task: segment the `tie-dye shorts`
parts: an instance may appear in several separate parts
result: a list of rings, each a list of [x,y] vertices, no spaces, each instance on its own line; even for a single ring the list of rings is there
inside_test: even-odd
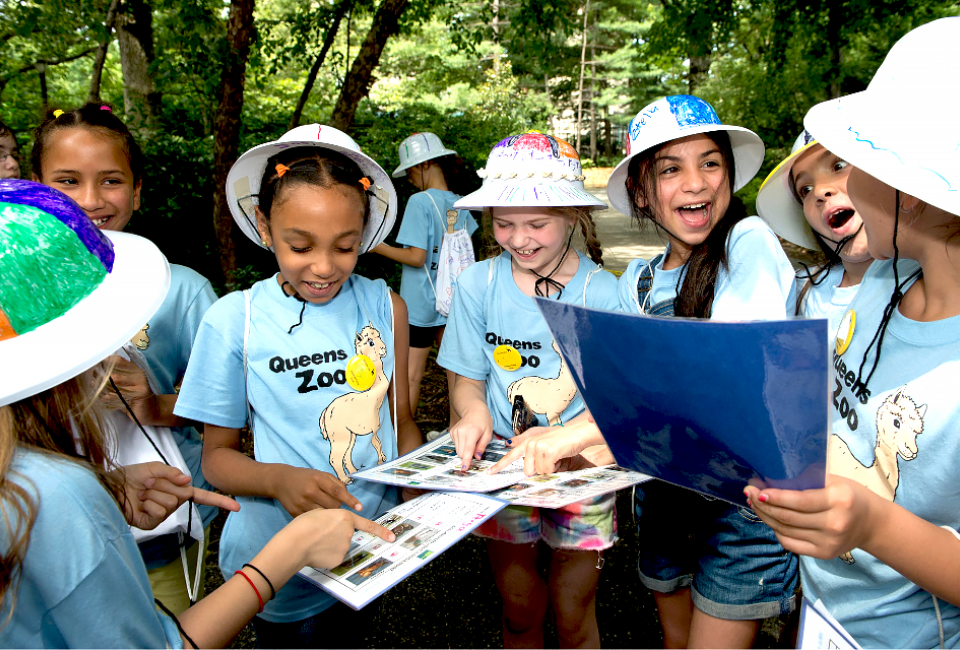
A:
[[[473,533],[481,537],[516,544],[533,544],[541,539],[553,548],[572,550],[603,550],[611,547],[617,538],[616,495],[612,493],[571,504],[559,509],[548,509],[526,506],[508,506],[476,529]]]

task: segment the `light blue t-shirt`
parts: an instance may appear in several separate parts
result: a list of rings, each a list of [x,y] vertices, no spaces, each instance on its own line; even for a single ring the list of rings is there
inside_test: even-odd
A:
[[[346,477],[347,473],[397,458],[397,442],[386,393],[394,370],[391,293],[384,282],[352,275],[333,299],[325,304],[303,303],[282,291],[275,276],[257,283],[249,290],[251,302],[247,376],[244,382],[243,349],[246,313],[244,292],[234,292],[218,301],[203,319],[176,408],[176,414],[220,427],[241,428],[247,423],[247,398],[252,412],[255,460],[318,470]],[[226,578],[248,561],[292,518],[275,499],[237,497],[242,509],[229,515],[220,540],[220,568]],[[295,576],[266,607],[261,617],[274,623],[303,620],[331,606],[335,600],[310,582]],[[351,482],[348,490],[364,504],[363,515],[372,519],[397,504],[396,488],[366,481]],[[348,386],[345,371],[350,359],[361,352],[378,368],[375,383],[362,392]],[[303,324],[297,326],[303,305]],[[380,445],[382,458],[374,446]]]
[[[419,248],[427,251],[424,265],[418,268],[402,264],[400,295],[408,306],[409,324],[422,327],[441,326],[447,321],[435,308],[436,300],[435,288],[442,240],[447,227],[446,213],[460,197],[452,192],[429,189],[411,196],[407,204],[396,241],[400,245]],[[472,214],[466,210],[459,210],[455,230],[466,229],[470,236],[475,232],[478,226]]]
[[[197,330],[204,315],[217,298],[208,280],[193,270],[183,266],[171,264],[171,284],[169,292],[158,310],[145,327],[132,340],[145,357],[159,394],[174,394],[186,371]],[[202,475],[202,438],[193,426],[170,428],[193,479],[192,483],[196,488],[213,489]],[[175,534],[166,539],[160,538],[141,543],[140,548],[148,569],[158,568],[180,558]],[[219,509],[209,506],[198,506],[204,525],[209,525],[217,515]]]
[[[449,319],[438,358],[439,365],[467,378],[486,381],[486,399],[493,421],[495,433],[508,438],[513,436],[511,420],[513,397],[520,393],[537,416],[539,427],[568,421],[584,410],[584,402],[577,391],[571,375],[554,344],[550,331],[533,298],[524,294],[514,281],[510,255],[505,252],[501,256],[471,266],[460,275],[454,295]],[[616,310],[618,306],[616,278],[577,251],[580,267],[561,293],[560,301],[599,309]],[[523,365],[515,371],[506,370],[494,361],[494,351],[501,345],[511,346],[520,353]]]
[[[832,472],[844,474],[854,467],[872,468],[857,472],[869,476],[860,481],[875,483],[894,493],[894,502],[935,525],[960,529],[960,446],[960,394],[957,390],[957,378],[960,374],[960,316],[932,322],[912,321],[895,309],[886,331],[879,362],[865,390],[856,380],[865,351],[878,328],[894,287],[893,261],[877,261],[868,269],[850,306],[857,318],[849,347],[840,357],[833,352],[835,374],[832,383],[833,423],[827,462]],[[893,569],[860,549],[852,550],[853,565],[838,558],[822,560],[801,556],[801,577],[805,596],[814,601],[818,598],[863,647],[930,648],[939,646],[937,618],[932,597]],[[960,609],[940,599],[946,648],[960,645]],[[898,263],[901,282],[919,267],[914,261],[902,260]],[[865,381],[877,353],[875,344],[862,371]],[[923,556],[923,548],[904,548],[902,553]]]
[[[175,622],[157,610],[145,568],[129,526],[115,502],[91,472],[70,460],[18,447],[6,478],[26,490],[37,508],[27,550],[15,581],[16,593],[7,592],[0,607],[0,648],[76,647],[83,648],[183,648]],[[15,508],[5,502],[5,524],[0,526],[0,552],[6,553],[10,542],[8,524],[16,526]],[[12,618],[7,621],[12,602],[14,606]]]
[[[760,217],[747,217],[733,226],[727,238],[728,268],[720,266],[716,280],[711,319],[721,321],[782,320],[793,315],[795,302],[794,271],[774,233]],[[665,301],[674,300],[682,283],[686,265],[668,270],[663,270],[663,263],[667,258],[669,247],[655,269],[653,285],[647,297],[645,309]],[[646,260],[638,259],[630,262],[620,279],[618,290],[621,310],[630,313],[641,313],[638,297],[637,284],[640,273],[647,265]]]
[[[844,287],[839,286],[844,274],[844,269],[841,263],[830,269],[825,278],[816,285],[811,285],[804,297],[801,306],[800,315],[809,318],[827,318],[829,323],[828,332],[831,341],[850,303],[859,289],[859,285]],[[807,281],[805,272],[799,272],[797,280],[797,291],[799,292]]]

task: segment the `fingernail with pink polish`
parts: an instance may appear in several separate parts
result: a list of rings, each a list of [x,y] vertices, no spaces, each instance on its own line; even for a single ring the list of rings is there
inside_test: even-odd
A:
[[[764,503],[768,501],[768,498],[766,494],[761,493],[757,497],[759,501]]]

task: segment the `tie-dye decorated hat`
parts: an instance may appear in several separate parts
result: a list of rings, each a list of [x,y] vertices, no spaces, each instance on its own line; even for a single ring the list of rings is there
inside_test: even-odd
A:
[[[76,203],[58,191],[38,183],[18,180],[0,180],[0,367],[0,406],[18,401],[52,387],[87,370],[116,351],[142,328],[163,301],[171,281],[167,260],[152,242],[128,233],[99,231]]]
[[[761,167],[764,157],[764,144],[758,135],[746,128],[722,123],[711,105],[702,99],[689,95],[675,95],[662,98],[648,105],[637,114],[629,125],[626,157],[619,163],[610,177],[607,188],[608,197],[614,208],[626,215],[631,215],[631,201],[625,188],[630,159],[649,149],[683,137],[716,131],[728,131],[735,160],[734,191],[741,189],[754,177]]]
[[[496,144],[490,154],[485,168],[478,170],[478,175],[484,180],[481,188],[457,201],[454,207],[461,209],[480,209],[488,207],[512,207],[527,206],[550,207],[573,206],[597,206],[606,207],[605,203],[585,190],[580,160],[576,149],[563,140],[535,131],[507,137]]]

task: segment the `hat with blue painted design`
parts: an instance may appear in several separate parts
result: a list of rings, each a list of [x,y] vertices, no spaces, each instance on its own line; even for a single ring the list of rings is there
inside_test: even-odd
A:
[[[759,170],[764,158],[764,145],[759,136],[746,128],[722,123],[711,105],[703,99],[689,95],[675,95],[662,98],[648,105],[638,113],[629,125],[626,157],[622,160],[611,175],[607,188],[608,198],[615,209],[630,216],[632,203],[627,193],[626,184],[629,162],[633,157],[650,149],[687,136],[718,131],[727,131],[730,138],[735,161],[734,192],[748,183]]]
[[[960,104],[960,88],[955,81],[960,75],[960,17],[948,17],[927,23],[912,30],[895,43],[865,90],[818,104],[807,113],[803,123],[826,148],[846,161],[888,185],[960,217],[960,121],[955,116],[956,107]]]
[[[563,140],[534,130],[523,134],[509,136],[496,144],[488,157],[486,167],[476,172],[484,180],[481,188],[457,201],[454,207],[461,209],[480,209],[490,207],[562,207],[567,206],[606,207],[605,203],[585,190],[580,160],[576,149]]]
[[[791,185],[791,170],[798,158],[819,143],[805,129],[797,138],[790,153],[767,177],[762,184],[757,197],[756,205],[759,216],[766,220],[777,235],[794,244],[812,250],[819,250],[818,241],[804,213],[803,207],[796,197],[796,193]]]
[[[429,132],[420,132],[411,135],[402,141],[399,147],[399,154],[400,164],[392,174],[392,177],[396,178],[404,176],[407,170],[426,161],[449,155],[456,155],[457,152],[446,148],[438,136]]]
[[[160,306],[169,288],[170,272],[166,259],[152,242],[130,233],[100,231],[77,204],[60,192],[39,183],[9,179],[0,181],[0,304],[0,357],[3,367],[0,377],[0,406],[24,399],[81,374],[118,350],[141,329]]]

